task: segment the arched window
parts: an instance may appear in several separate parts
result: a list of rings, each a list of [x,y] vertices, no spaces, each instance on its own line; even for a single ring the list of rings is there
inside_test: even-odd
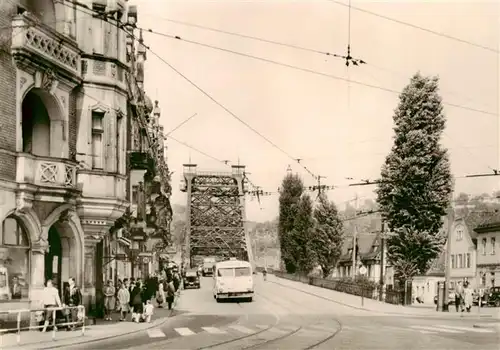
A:
[[[18,301],[29,298],[29,283],[30,279],[29,266],[29,253],[30,245],[26,231],[20,220],[14,217],[7,217],[2,224],[0,234],[0,301]]]

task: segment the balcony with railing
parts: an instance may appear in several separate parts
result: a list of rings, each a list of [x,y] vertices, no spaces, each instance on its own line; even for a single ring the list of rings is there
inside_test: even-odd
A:
[[[77,173],[77,164],[74,162],[66,159],[47,157],[33,156],[35,155],[24,153],[20,153],[17,158],[16,180],[19,184],[24,183],[39,186],[70,189],[77,189],[77,183],[76,179]]]
[[[54,29],[42,23],[39,19],[32,15],[26,12],[22,14],[15,16],[12,22],[12,54],[16,62],[21,65],[28,65],[43,66],[47,68],[55,66],[66,73],[70,78],[81,78],[81,52],[78,47],[76,41],[58,32]]]
[[[153,158],[151,156],[149,152],[146,152],[134,151],[129,153],[130,161],[130,166],[132,170],[149,170],[150,172],[154,174],[155,172],[155,162]]]

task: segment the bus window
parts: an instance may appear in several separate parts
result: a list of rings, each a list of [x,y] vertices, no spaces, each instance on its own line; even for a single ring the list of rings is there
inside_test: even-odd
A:
[[[233,275],[233,269],[231,268],[222,268],[217,271],[218,278],[219,277],[232,277]]]
[[[239,268],[235,268],[235,275],[236,277],[247,276],[251,276],[251,272],[249,267],[237,267]]]

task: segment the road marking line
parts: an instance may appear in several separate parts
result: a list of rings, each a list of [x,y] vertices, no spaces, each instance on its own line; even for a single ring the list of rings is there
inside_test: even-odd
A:
[[[202,327],[202,329],[209,333],[214,334],[223,334],[227,333],[226,331],[219,329],[215,327]]]
[[[466,327],[452,326],[444,325],[440,325],[436,327],[446,328],[454,330],[459,330],[471,332],[484,333],[492,333],[494,332],[493,330],[478,328]]]
[[[460,331],[447,329],[441,328],[435,326],[431,327],[423,326],[411,326],[410,328],[427,331],[436,332],[455,333],[455,334],[462,333],[464,333]]]
[[[269,327],[266,325],[261,325],[259,324],[254,326],[260,329],[266,329]]]
[[[422,330],[418,331],[423,334],[436,334],[437,332]]]
[[[188,328],[183,327],[181,328],[174,328],[175,331],[182,336],[188,336],[196,334],[196,333],[192,331]]]
[[[281,326],[277,326],[281,329],[287,331],[293,331],[299,328],[299,326],[285,325]]]
[[[149,337],[152,338],[159,338],[166,337],[165,333],[158,328],[154,328],[152,329],[148,329],[147,332]]]
[[[235,330],[243,333],[250,334],[255,333],[254,331],[246,327],[239,325],[230,325],[229,328],[231,328]]]

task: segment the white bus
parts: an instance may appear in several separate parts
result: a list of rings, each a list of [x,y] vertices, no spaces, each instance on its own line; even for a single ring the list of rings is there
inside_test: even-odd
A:
[[[232,259],[231,260],[215,263],[213,276],[214,274],[213,296],[219,303],[221,299],[245,299],[251,302],[254,294],[254,286],[252,266],[249,262]]]

